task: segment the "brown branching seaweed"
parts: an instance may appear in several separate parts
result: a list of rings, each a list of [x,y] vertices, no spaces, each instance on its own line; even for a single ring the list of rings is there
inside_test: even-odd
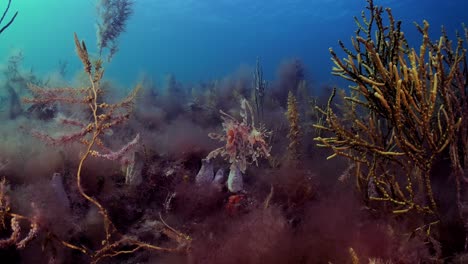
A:
[[[81,252],[89,256],[94,264],[103,258],[132,253],[140,249],[146,249],[170,252],[181,252],[187,247],[164,248],[141,241],[134,235],[125,235],[120,233],[114,225],[108,212],[98,199],[87,194],[82,185],[82,170],[89,157],[98,157],[110,160],[119,160],[125,163],[129,162],[125,155],[139,142],[139,135],[125,145],[120,150],[112,151],[106,147],[101,137],[110,129],[128,119],[135,98],[141,86],[137,86],[128,97],[117,103],[111,104],[99,101],[102,94],[101,82],[104,72],[101,61],[91,63],[85,43],[79,41],[75,33],[76,51],[84,66],[84,70],[89,79],[89,86],[80,89],[68,88],[45,89],[34,85],[28,85],[35,97],[24,100],[30,103],[52,103],[56,102],[82,105],[91,111],[91,120],[85,122],[69,119],[61,119],[62,124],[78,128],[76,132],[58,137],[53,137],[41,132],[33,132],[33,135],[50,144],[54,145],[72,142],[79,142],[85,146],[85,150],[81,155],[76,174],[76,181],[79,193],[89,202],[95,205],[103,218],[105,237],[101,244],[101,248],[93,250],[81,245],[75,245],[62,240],[49,233],[49,237],[59,241],[64,246]],[[183,240],[188,246],[189,238],[167,226],[160,232],[175,232],[178,238],[177,245]]]
[[[10,236],[6,238],[0,238],[0,249],[5,248],[10,246],[14,246],[19,249],[22,249],[26,247],[26,245],[36,237],[39,231],[39,226],[36,218],[29,218],[25,216],[17,214],[12,212],[11,208],[10,199],[7,193],[6,181],[4,177],[0,182],[0,231],[8,230],[7,222],[11,223],[9,228],[11,231]],[[22,221],[30,223],[30,228],[28,234],[21,239],[21,231],[20,222]]]
[[[302,135],[301,131],[298,108],[297,101],[291,90],[288,94],[287,107],[287,111],[285,114],[288,120],[289,124],[289,131],[287,137],[289,139],[288,152],[288,160],[293,164],[297,166],[299,162],[300,158],[300,139]]]
[[[332,149],[334,153],[331,157],[343,156],[353,161],[358,187],[366,201],[370,204],[374,201],[384,202],[396,215],[415,211],[427,216],[424,221],[437,221],[439,212],[433,188],[433,171],[435,163],[442,158],[449,158],[457,189],[457,204],[461,213],[463,205],[461,199],[462,183],[465,179],[463,174],[468,164],[468,123],[467,64],[463,39],[468,40],[465,27],[465,36],[457,36],[457,43],[454,47],[444,31],[438,41],[431,41],[428,33],[429,25],[426,21],[417,27],[422,36],[422,42],[419,50],[409,48],[405,36],[400,27],[401,22],[395,21],[390,9],[385,9],[388,18],[384,18],[384,9],[374,5],[372,0],[368,0],[369,18],[362,14],[362,22],[356,19],[357,26],[356,37],[351,39],[352,49],[346,48],[342,42],[338,42],[348,57],[342,59],[330,48],[330,52],[335,66],[331,72],[353,83],[350,96],[344,97],[348,105],[345,118],[340,118],[333,109],[332,102],[335,92],[331,95],[326,109],[319,109],[327,119],[324,125],[314,125],[328,135],[316,138],[320,146]],[[388,25],[383,24],[388,19]]]
[[[207,155],[206,160],[209,161],[219,156],[230,162],[230,172],[228,180],[228,189],[233,192],[240,191],[242,184],[242,175],[246,170],[248,165],[255,163],[258,167],[258,161],[260,157],[269,158],[271,148],[266,140],[270,133],[262,127],[258,128],[255,123],[254,114],[253,110],[250,104],[246,99],[241,99],[241,109],[240,114],[242,121],[237,120],[236,118],[220,110],[222,121],[223,130],[224,134],[213,133],[209,133],[209,137],[221,142],[225,142],[225,145],[212,151]]]

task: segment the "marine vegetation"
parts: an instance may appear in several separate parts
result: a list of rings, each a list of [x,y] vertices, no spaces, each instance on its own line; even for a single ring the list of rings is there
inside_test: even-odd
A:
[[[425,20],[422,25],[415,24],[421,35],[420,49],[410,48],[401,27],[401,22],[395,20],[390,9],[374,6],[373,1],[369,1],[370,17],[362,16],[362,21],[356,20],[358,28],[355,37],[351,39],[352,49],[339,42],[347,56],[343,60],[331,49],[332,60],[335,64],[332,73],[353,83],[350,93],[343,99],[347,101],[346,116],[337,114],[332,104],[335,92],[331,95],[326,108],[320,110],[326,117],[326,124],[314,126],[328,133],[323,137],[316,138],[320,145],[334,151],[331,157],[342,156],[349,159],[356,178],[356,184],[366,205],[372,208],[390,212],[397,216],[418,214],[414,231],[425,232],[432,238],[440,239],[442,235],[437,231],[457,223],[460,234],[466,237],[466,214],[466,173],[468,166],[468,83],[466,51],[464,44],[468,39],[468,30],[464,26],[462,34],[458,34],[454,45],[444,30],[439,38],[433,42],[429,34],[429,23]],[[451,208],[440,206],[448,196],[451,201]],[[446,195],[447,189],[436,188],[444,184],[448,185],[450,194]],[[460,247],[466,248],[466,238],[462,238]]]
[[[255,110],[257,117],[258,120],[262,120],[264,116],[264,103],[265,89],[267,88],[267,84],[266,80],[263,79],[263,71],[261,67],[260,60],[257,58],[256,68],[254,72],[254,92]]]
[[[300,158],[300,144],[301,130],[299,116],[298,108],[298,104],[296,99],[291,90],[288,95],[286,116],[288,120],[289,124],[289,131],[287,137],[290,141],[288,147],[288,158],[292,163],[296,163],[296,166]]]
[[[253,109],[246,99],[241,99],[241,108],[240,115],[243,121],[239,121],[232,116],[220,110],[223,123],[224,134],[210,133],[210,138],[225,142],[225,145],[210,152],[206,158],[207,162],[218,156],[225,158],[230,164],[230,168],[229,176],[227,180],[227,187],[232,192],[237,192],[243,190],[243,185],[242,174],[245,173],[248,164],[254,163],[258,165],[259,158],[268,158],[270,155],[270,148],[266,141],[268,132],[261,128],[257,128],[255,122]]]
[[[80,156],[76,174],[76,185],[80,194],[89,202],[96,206],[103,219],[104,231],[104,237],[99,248],[93,249],[68,242],[57,236],[50,234],[49,238],[57,241],[64,246],[81,252],[89,256],[92,263],[96,263],[103,258],[126,254],[136,251],[141,248],[164,251],[178,251],[183,249],[178,247],[170,248],[161,247],[140,241],[136,235],[121,235],[110,218],[108,211],[97,199],[87,194],[82,184],[82,173],[85,162],[90,157],[104,158],[112,161],[116,160],[126,165],[131,162],[128,158],[129,154],[139,141],[139,135],[116,151],[111,151],[100,137],[115,126],[125,121],[129,116],[128,112],[131,108],[135,97],[139,89],[138,85],[128,97],[117,103],[109,104],[99,100],[102,94],[101,81],[104,73],[100,59],[92,65],[84,42],[80,42],[75,33],[75,43],[78,55],[84,66],[84,70],[89,78],[89,85],[84,88],[43,88],[29,83],[29,87],[34,97],[25,99],[25,103],[51,103],[76,104],[88,107],[92,117],[90,122],[66,118],[60,118],[60,122],[66,126],[76,127],[78,131],[54,137],[39,131],[31,131],[32,135],[51,145],[67,144],[76,141],[84,145],[85,149]],[[10,212],[10,206],[5,191],[5,179],[0,185],[1,221],[4,229],[8,218],[11,224],[12,231],[10,237],[1,241],[0,246],[6,247],[12,244],[18,248],[22,248],[37,235],[38,231],[41,227],[36,217],[31,218]],[[27,220],[32,224],[28,235],[19,241],[20,231],[19,220]],[[190,239],[167,226],[164,232],[173,233],[175,237],[186,240]]]
[[[75,33],[73,43],[82,66],[74,80],[55,79],[23,68],[25,53],[14,53],[5,64],[5,77],[0,82],[0,102],[5,105],[0,110],[0,262],[13,263],[331,263],[467,263],[467,246],[468,116],[466,43],[468,39],[468,29],[464,27],[452,41],[444,28],[435,41],[429,34],[429,22],[415,25],[421,37],[418,48],[413,48],[391,10],[376,5],[370,0],[360,18],[355,18],[357,29],[349,47],[340,41],[340,51],[330,50],[334,67],[331,73],[351,83],[350,89],[322,88],[327,94],[314,94],[315,83],[309,79],[307,67],[298,58],[285,60],[267,85],[260,60],[253,61],[251,67],[214,80],[185,83],[171,74],[160,84],[149,74],[126,91],[103,70],[108,66],[103,58],[116,55],[118,41],[133,10],[131,1],[99,1],[97,58]],[[57,72],[64,73],[63,63]]]
[[[124,32],[128,20],[133,12],[133,2],[130,0],[98,0],[97,9],[99,19],[97,26],[98,48],[101,55],[104,49],[108,49],[107,59],[110,60],[118,50],[117,38]]]

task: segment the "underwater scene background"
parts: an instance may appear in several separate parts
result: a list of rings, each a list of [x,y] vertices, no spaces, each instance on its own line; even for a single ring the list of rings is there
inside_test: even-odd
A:
[[[134,15],[128,20],[126,33],[119,37],[120,53],[108,67],[109,76],[126,85],[133,84],[144,71],[160,81],[168,74],[173,74],[183,82],[195,83],[201,80],[217,79],[230,74],[242,67],[254,67],[257,56],[262,59],[266,79],[273,79],[279,63],[292,58],[300,58],[308,68],[308,77],[319,86],[337,82],[337,78],[330,75],[331,64],[328,47],[337,47],[337,40],[348,41],[355,29],[353,16],[359,16],[362,9],[362,3],[355,1],[278,1],[191,1],[182,0],[170,1],[139,0],[134,3]],[[21,11],[14,30],[4,31],[0,45],[0,57],[4,59],[21,49],[25,57],[24,64],[43,74],[56,71],[58,61],[67,61],[69,78],[79,70],[80,65],[74,57],[72,32],[78,32],[91,48],[96,46],[96,1],[91,0],[77,1],[50,0],[45,4],[37,2],[12,2],[12,11]],[[412,24],[427,19],[431,24],[431,33],[437,34],[443,24],[451,36],[466,19],[465,11],[468,5],[464,0],[442,1],[385,1],[377,4],[391,7],[401,20],[408,38],[416,45],[420,38]]]
[[[0,263],[407,263],[468,263],[468,122],[467,1],[325,0],[252,1],[242,0],[126,0],[34,1],[2,0],[0,6]]]

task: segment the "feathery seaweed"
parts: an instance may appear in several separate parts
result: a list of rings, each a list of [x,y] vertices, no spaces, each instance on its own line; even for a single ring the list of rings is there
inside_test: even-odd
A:
[[[108,49],[109,51],[107,58],[110,61],[113,56],[118,50],[117,38],[125,31],[126,24],[133,11],[133,2],[130,0],[100,0],[97,9],[98,15],[100,20],[97,25],[98,29],[97,32],[99,53],[102,55],[103,49]]]

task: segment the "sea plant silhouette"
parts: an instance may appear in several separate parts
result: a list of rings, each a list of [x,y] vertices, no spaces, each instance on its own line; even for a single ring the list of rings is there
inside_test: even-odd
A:
[[[2,27],[1,25],[5,18],[7,13],[8,13],[11,3],[11,0],[9,0],[7,6],[4,11],[1,17],[0,18],[0,24],[1,28],[0,29],[0,34],[4,31],[13,23],[16,18],[18,14],[18,11],[16,11],[12,18],[3,26]]]

